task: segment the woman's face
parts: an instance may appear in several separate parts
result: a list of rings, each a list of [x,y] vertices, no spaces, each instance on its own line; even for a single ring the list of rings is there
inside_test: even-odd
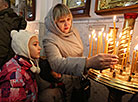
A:
[[[57,25],[60,30],[64,33],[69,33],[71,27],[72,21],[72,19],[70,15],[66,16],[61,17],[57,22],[56,20],[56,23]]]
[[[31,58],[36,59],[38,59],[40,57],[40,53],[41,47],[39,46],[39,42],[37,37],[35,36],[31,38],[29,42],[29,49]]]

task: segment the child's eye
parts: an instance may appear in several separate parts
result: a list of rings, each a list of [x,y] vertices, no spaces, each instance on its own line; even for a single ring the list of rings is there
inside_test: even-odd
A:
[[[37,46],[37,44],[32,44],[35,46]]]
[[[65,21],[63,20],[58,21],[61,23],[62,23]]]
[[[68,18],[67,21],[70,21],[72,19]]]

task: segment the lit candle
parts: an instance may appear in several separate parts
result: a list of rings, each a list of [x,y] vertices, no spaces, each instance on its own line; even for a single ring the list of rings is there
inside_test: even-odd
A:
[[[93,30],[91,35],[89,37],[89,53],[88,57],[92,56],[91,55],[92,45],[93,36],[95,32],[95,30]]]
[[[92,56],[91,55],[92,45],[92,35],[90,36],[89,45],[89,53],[88,57]]]
[[[136,51],[136,55],[134,67],[133,71],[136,71],[137,62],[138,56],[138,48]]]
[[[103,52],[103,39],[102,41],[103,37],[104,28],[102,28],[101,33],[101,52]]]
[[[101,33],[99,32],[98,36],[98,40],[97,49],[97,55],[99,51],[99,45]]]
[[[130,71],[130,76],[134,72],[135,69],[135,66],[137,61],[137,57],[138,57],[138,51],[136,56],[136,58],[135,58],[135,54],[137,49],[138,50],[138,44],[135,47],[133,53],[132,63],[131,63],[131,71]],[[134,59],[135,59],[135,60]]]
[[[118,46],[119,42],[116,42],[115,54],[114,52],[115,56],[118,51]]]
[[[96,34],[95,35],[93,39],[93,55],[92,53],[93,57],[95,54],[96,44],[97,38],[95,38]]]
[[[90,57],[91,50],[90,46],[91,48],[91,42],[90,44],[91,40],[91,35],[89,35],[89,53],[88,57]]]
[[[116,46],[115,41],[116,29],[116,22],[115,24],[116,20],[116,16],[113,17],[113,21],[114,27],[113,36],[114,48],[114,55],[115,53],[115,48]]]
[[[133,56],[131,64],[131,68],[130,75],[132,75],[133,71],[134,64],[134,60],[136,51],[134,50],[133,52]]]
[[[108,53],[108,41],[109,43],[108,38],[108,34],[106,37],[105,49],[105,53]]]
[[[116,14],[113,18],[114,29],[115,31],[116,26],[116,22],[115,24],[116,20]]]
[[[124,49],[123,57],[122,62],[121,69],[123,70],[125,57],[126,53],[126,49]]]

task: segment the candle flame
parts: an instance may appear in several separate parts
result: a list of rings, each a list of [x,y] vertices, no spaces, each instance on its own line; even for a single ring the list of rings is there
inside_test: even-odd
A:
[[[93,37],[94,39],[96,36],[96,34],[94,34]]]
[[[117,48],[119,44],[119,43],[117,40],[116,45]]]
[[[105,38],[106,34],[106,33],[104,33],[103,35]]]
[[[122,35],[122,31],[119,35],[119,37],[120,39]]]
[[[116,15],[114,15],[113,20],[115,23],[116,19]]]
[[[101,32],[104,32],[104,28],[102,28]]]
[[[91,37],[91,35],[89,35],[89,40]]]
[[[95,32],[95,30],[93,30],[92,33],[93,35]]]
[[[108,34],[106,37],[106,40],[108,40]]]
[[[124,50],[124,54],[126,52],[127,48],[125,48]]]
[[[131,36],[133,32],[133,31],[132,29],[130,32]]]
[[[102,32],[99,32],[99,36],[101,36]]]
[[[138,44],[137,44],[134,49],[134,50],[138,50]]]

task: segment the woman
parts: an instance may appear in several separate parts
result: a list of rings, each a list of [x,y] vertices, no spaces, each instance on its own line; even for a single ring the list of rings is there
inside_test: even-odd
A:
[[[57,4],[55,7],[51,8],[48,14],[45,19],[45,23],[47,31],[44,38],[43,42],[43,46],[45,51],[45,54],[50,64],[52,69],[58,73],[59,73],[63,74],[62,78],[61,79],[65,85],[66,89],[66,93],[67,97],[66,98],[68,102],[73,101],[72,98],[71,100],[73,90],[81,88],[80,87],[80,78],[84,72],[85,73],[90,68],[92,68],[100,70],[111,67],[113,65],[117,63],[117,56],[113,55],[106,54],[102,54],[96,55],[92,57],[88,58],[83,56],[83,45],[79,34],[77,30],[73,27],[72,22],[72,15],[68,7],[63,4]],[[87,99],[85,100],[80,100],[79,102],[83,101],[83,102],[87,101]],[[69,75],[63,75],[66,74],[68,74]],[[79,98],[81,99],[81,95]]]

